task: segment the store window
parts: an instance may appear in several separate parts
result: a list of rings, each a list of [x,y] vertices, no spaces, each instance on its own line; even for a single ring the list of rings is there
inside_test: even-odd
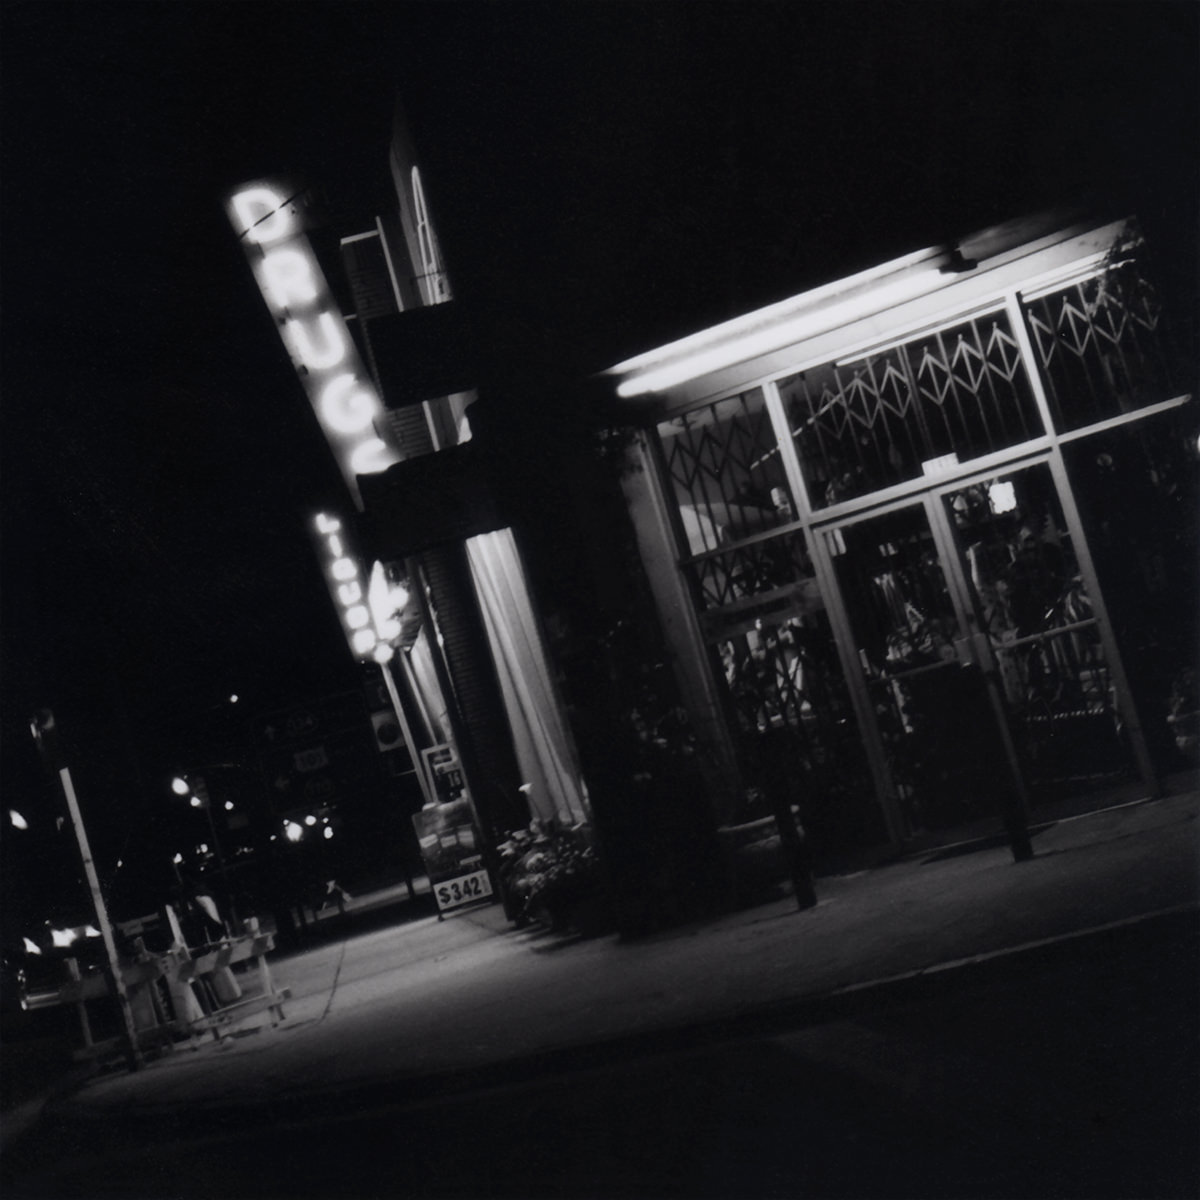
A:
[[[1173,393],[1171,367],[1165,343],[1162,312],[1158,297],[1132,262],[1126,262],[1068,287],[1023,303],[1028,326],[1056,428],[1063,433],[1170,398]]]
[[[749,785],[766,793],[783,777],[800,809],[802,824],[825,850],[870,841],[881,836],[855,717],[824,602],[801,533],[786,532],[733,550],[703,556],[684,567],[698,596],[699,620]]]
[[[1006,314],[996,311],[875,354],[811,368],[780,381],[779,386],[813,508],[827,507],[923,475],[923,464],[953,453],[963,461],[1013,446],[1044,434],[1020,351]]]
[[[777,442],[761,389],[754,389],[660,423],[658,429],[666,465],[666,471],[689,550],[695,555],[794,520],[794,501],[787,484]]]
[[[1193,404],[1147,418],[1135,425],[1081,438],[1064,447],[1064,458],[1089,545],[1150,750],[1160,771],[1170,774],[1200,763],[1200,704],[1197,700],[1200,574],[1200,452],[1197,441],[1200,421]]]

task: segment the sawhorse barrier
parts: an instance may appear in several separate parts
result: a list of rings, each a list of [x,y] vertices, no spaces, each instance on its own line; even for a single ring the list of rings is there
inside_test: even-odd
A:
[[[157,913],[117,925],[132,949],[119,965],[140,1049],[172,1050],[178,1042],[196,1043],[208,1031],[219,1041],[231,1027],[257,1013],[268,1012],[273,1027],[285,1019],[283,1004],[290,996],[289,990],[276,988],[266,956],[274,947],[273,934],[261,930],[255,917],[245,921],[242,933],[195,949],[186,946],[174,911],[168,906],[161,915]],[[76,1052],[76,1058],[98,1060],[122,1052],[122,1038],[95,1039],[87,1003],[110,996],[109,981],[103,973],[82,974],[77,959],[65,959],[68,978],[59,989],[28,997],[28,1008],[73,1005],[78,1015],[82,1045]],[[146,948],[145,937],[154,933],[170,935],[166,950],[156,953]],[[235,966],[253,965],[253,972],[234,973]]]

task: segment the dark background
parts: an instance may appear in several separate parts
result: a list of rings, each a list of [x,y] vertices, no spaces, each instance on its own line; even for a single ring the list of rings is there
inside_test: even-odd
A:
[[[386,155],[395,96],[403,95],[453,285],[476,327],[484,387],[534,408],[555,403],[565,384],[654,345],[855,270],[1038,208],[1085,203],[1139,215],[1156,251],[1162,283],[1175,298],[1194,302],[1197,274],[1198,14],[1195,3],[897,3],[384,4],[10,3],[3,10],[2,428],[0,607],[3,801],[35,824],[49,802],[26,723],[33,707],[53,705],[71,741],[72,760],[105,871],[137,828],[157,821],[170,771],[243,738],[244,716],[357,685],[305,528],[308,514],[342,498],[340,480],[222,211],[222,196],[237,183],[280,170],[308,180],[320,198],[331,235],[355,232],[392,205]],[[54,842],[3,827],[5,915],[19,917],[55,888]]]

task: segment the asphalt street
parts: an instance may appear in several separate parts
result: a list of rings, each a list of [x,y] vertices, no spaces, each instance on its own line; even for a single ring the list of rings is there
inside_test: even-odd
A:
[[[568,1051],[539,1063],[408,1087],[400,1081],[368,1106],[330,1104],[304,1118],[299,1110],[196,1118],[180,1108],[168,1123],[110,1109],[89,1122],[49,1119],[21,1153],[43,1164],[8,1194],[34,1197],[245,1198],[270,1197],[843,1197],[1189,1197],[1200,1193],[1195,1117],[1200,1110],[1200,1063],[1196,1040],[1198,922],[1193,913],[1140,922],[927,980],[920,989],[877,993],[857,1011],[795,1028],[759,1028],[735,1037],[719,1031],[611,1050],[607,1061]]]
[[[509,927],[497,907],[346,935],[275,963],[276,978],[293,992],[282,1026],[248,1023],[225,1041],[177,1051],[135,1073],[108,1073],[53,1099],[0,1159],[6,1193],[21,1196],[210,1197],[221,1200],[275,1196],[953,1196],[1190,1197],[1200,1193],[1197,929],[1200,797],[1189,792],[1040,826],[1033,861],[1016,865],[1003,845],[969,844],[819,881],[820,904],[801,913],[786,895],[752,909],[625,944],[612,937],[573,941]]]

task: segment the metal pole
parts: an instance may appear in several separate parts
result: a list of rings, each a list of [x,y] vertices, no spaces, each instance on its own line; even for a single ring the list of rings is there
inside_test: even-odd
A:
[[[137,1070],[142,1064],[132,1013],[124,983],[112,930],[99,882],[69,769],[62,765],[58,773],[70,815],[107,956],[110,981],[120,1009],[127,1045],[127,1057],[131,1069]]]
[[[426,805],[433,805],[435,799],[423,769],[419,752],[400,697],[389,663],[385,662],[380,664],[384,681],[394,713],[400,725],[407,749],[423,795]]]

